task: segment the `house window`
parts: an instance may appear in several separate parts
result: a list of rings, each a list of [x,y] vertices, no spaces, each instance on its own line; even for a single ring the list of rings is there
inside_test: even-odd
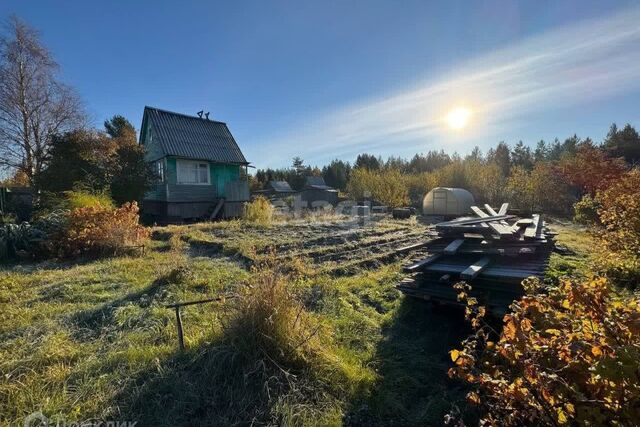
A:
[[[206,185],[210,183],[209,164],[206,162],[191,161],[183,160],[177,160],[177,178],[178,184]]]
[[[165,178],[164,173],[164,160],[162,159],[155,162],[155,170],[157,178],[159,182],[164,182]]]

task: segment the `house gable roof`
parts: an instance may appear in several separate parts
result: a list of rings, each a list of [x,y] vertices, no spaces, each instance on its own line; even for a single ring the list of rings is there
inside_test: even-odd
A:
[[[305,188],[310,189],[336,191],[336,190],[326,184],[323,177],[319,176],[307,176],[306,181]]]
[[[277,192],[295,192],[291,187],[289,183],[285,181],[271,181],[267,184],[271,189]]]
[[[144,112],[140,142],[143,143],[143,133],[146,132],[147,120],[150,124],[153,132],[153,137],[165,155],[201,160],[208,160],[213,162],[239,164],[248,164],[226,124],[221,122],[182,114],[146,106]]]

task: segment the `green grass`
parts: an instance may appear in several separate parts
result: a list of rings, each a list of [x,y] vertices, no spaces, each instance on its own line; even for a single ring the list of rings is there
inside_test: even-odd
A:
[[[236,222],[158,228],[144,256],[60,264],[53,262],[8,266],[0,275],[0,425],[21,425],[26,415],[38,410],[54,420],[79,421],[90,419],[140,421],[139,425],[218,425],[222,424],[349,425],[441,425],[444,414],[456,406],[475,422],[464,401],[465,387],[448,379],[449,352],[468,332],[459,313],[433,309],[428,304],[402,297],[393,287],[400,276],[400,263],[337,278],[296,267],[287,282],[315,323],[323,326],[323,345],[296,362],[276,361],[291,376],[285,381],[277,370],[261,368],[260,359],[242,352],[224,327],[234,306],[233,300],[184,308],[183,313],[187,351],[178,351],[174,312],[163,305],[237,292],[254,277],[246,268],[246,261],[253,256],[253,248],[296,240],[280,230],[246,226]],[[578,230],[561,226],[559,240],[576,251],[575,263],[580,263],[590,244]],[[571,259],[553,257],[552,268],[560,272]],[[255,374],[261,371],[279,379],[273,382]],[[395,227],[382,222],[379,227]]]
[[[554,252],[551,256],[549,265],[546,276],[549,280],[556,281],[563,276],[581,276],[586,272],[590,271],[590,257],[593,251],[593,247],[595,240],[586,227],[572,223],[564,222],[556,220],[552,220],[550,224],[550,229],[558,234],[556,237],[557,244],[565,247],[574,253],[563,255]]]

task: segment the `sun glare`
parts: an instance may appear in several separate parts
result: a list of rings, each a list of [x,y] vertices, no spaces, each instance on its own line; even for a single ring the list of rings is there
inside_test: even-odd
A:
[[[447,114],[446,119],[448,125],[451,129],[458,130],[465,128],[468,124],[472,114],[470,109],[463,107],[458,107],[453,109]]]

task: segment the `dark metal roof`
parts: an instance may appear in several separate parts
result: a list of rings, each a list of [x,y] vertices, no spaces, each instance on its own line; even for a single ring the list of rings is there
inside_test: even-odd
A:
[[[248,164],[245,158],[225,123],[163,110],[147,106],[144,111],[143,124],[143,130],[146,120],[150,121],[153,132],[154,141],[158,142],[165,155],[224,163],[243,164]]]
[[[306,185],[318,185],[325,186],[326,184],[323,177],[321,176],[307,176],[306,179]]]
[[[323,177],[319,176],[307,176],[306,181],[305,188],[310,189],[336,191],[336,190],[326,184]]]
[[[285,181],[270,181],[268,185],[272,189],[277,192],[295,192],[291,187],[289,183]]]

